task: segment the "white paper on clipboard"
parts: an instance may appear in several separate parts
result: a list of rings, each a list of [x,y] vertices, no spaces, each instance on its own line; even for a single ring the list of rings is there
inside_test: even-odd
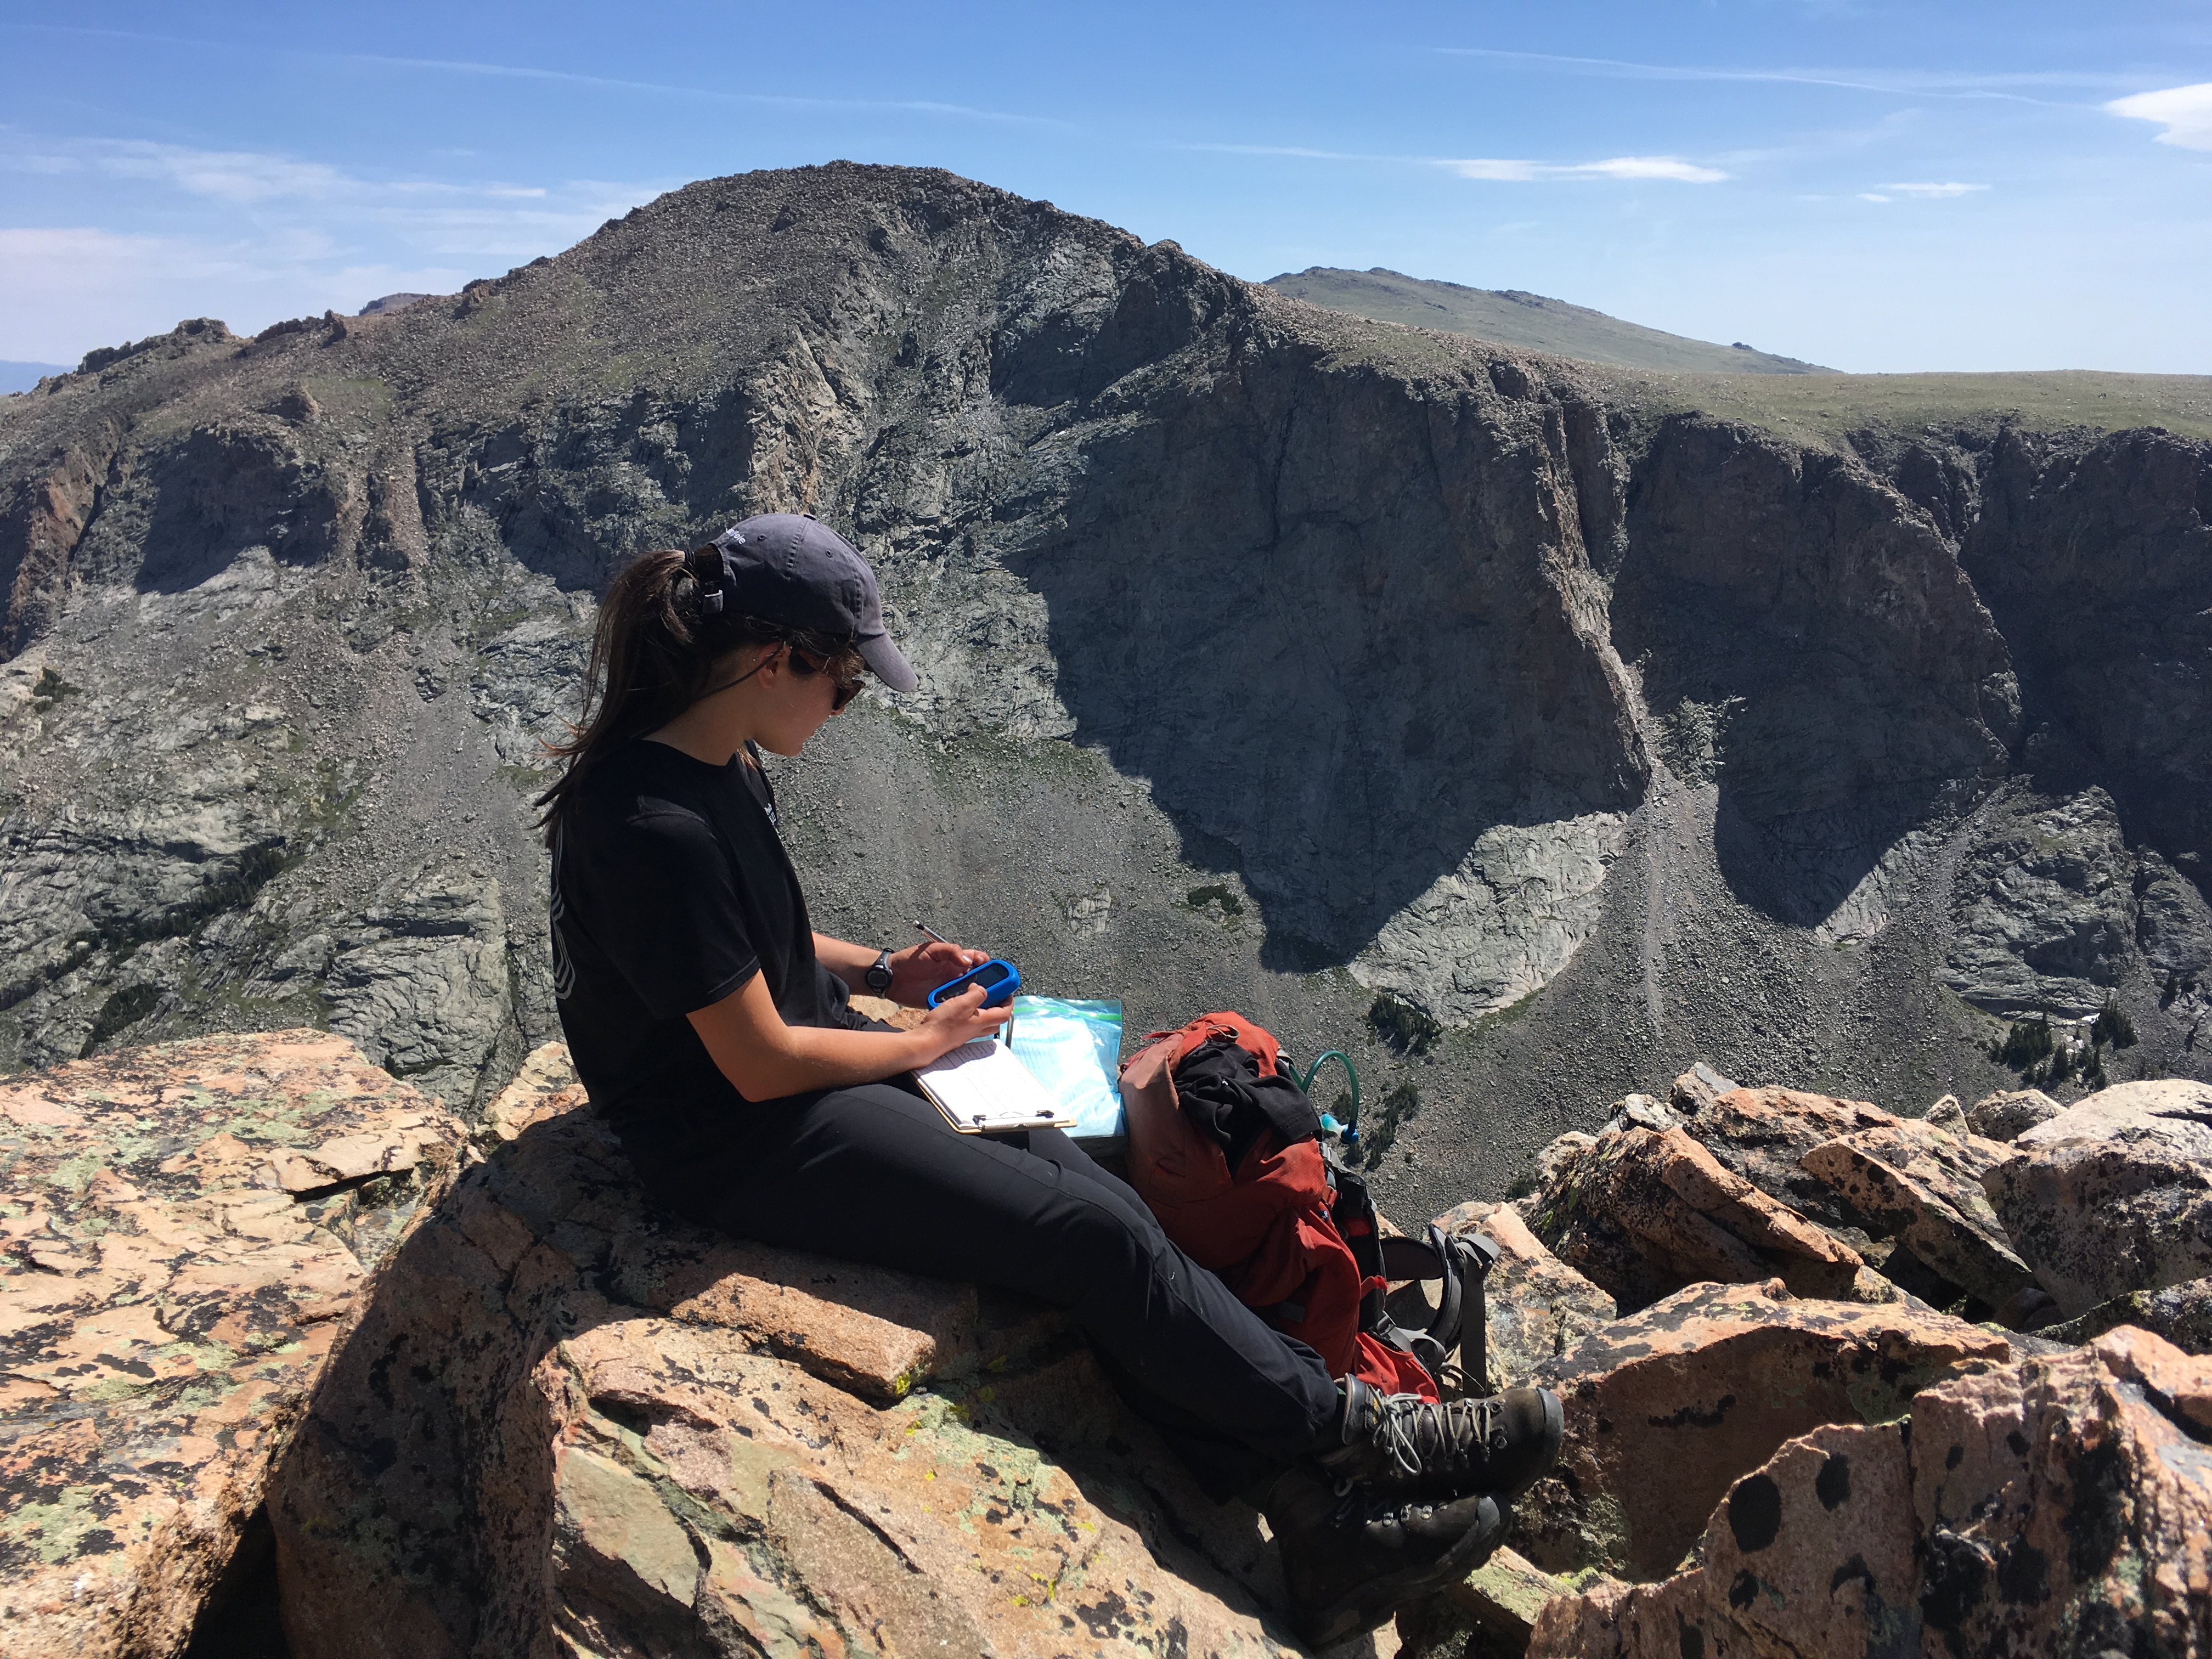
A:
[[[981,1133],[1048,1127],[1070,1127],[1074,1121],[1005,1044],[983,1037],[959,1046],[916,1072],[916,1077],[925,1094],[955,1127],[963,1133]]]

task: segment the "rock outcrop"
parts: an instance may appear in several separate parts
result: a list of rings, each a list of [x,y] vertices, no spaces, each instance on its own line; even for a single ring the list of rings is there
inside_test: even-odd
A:
[[[1620,1315],[1617,1299],[1556,1256],[1530,1231],[1518,1211],[1510,1205],[1471,1202],[1447,1212],[1435,1221],[1449,1232],[1481,1231],[1496,1242],[1500,1252],[1486,1280],[1487,1375],[1481,1392],[1494,1393],[1528,1383],[1541,1367],[1565,1354]]]
[[[2039,1326],[2037,1334],[2050,1341],[2083,1344],[2124,1325],[2148,1331],[2188,1353],[2212,1356],[2212,1276],[2154,1290],[2130,1291],[2070,1320]]]
[[[1997,1091],[1982,1098],[1963,1111],[1972,1133],[1995,1141],[2008,1142],[2060,1113],[2063,1109],[2043,1091],[2033,1089]]]
[[[304,1407],[372,1278],[451,1183],[463,1148],[461,1127],[435,1103],[372,1065],[345,1039],[307,1030],[196,1039],[64,1066],[0,1088],[0,1620],[10,1659],[131,1659],[179,1653],[260,1510],[268,1465]]]
[[[1669,1105],[1631,1096],[1601,1134],[1561,1136],[1540,1158],[1538,1192],[1523,1204],[1540,1239],[1633,1310],[1699,1279],[1747,1284],[1777,1272],[1799,1292],[1877,1303],[1906,1297],[2022,1329],[2081,1309],[2055,1309],[1984,1189],[2023,1158],[2014,1147],[1973,1134],[1959,1112],[1952,1127],[1893,1115],[1869,1104],[1784,1089],[1738,1088],[1703,1066],[1676,1079]],[[2163,1281],[2118,1263],[2111,1271],[2132,1289]]]
[[[1640,1579],[1664,1577],[1697,1540],[1717,1498],[1787,1440],[1828,1423],[1881,1423],[1905,1414],[1920,1389],[2011,1357],[2005,1338],[1941,1314],[1796,1298],[1778,1280],[1755,1286],[1696,1285],[1607,1328],[1537,1373],[1566,1403],[1567,1437],[1557,1472],[1536,1484],[1516,1519],[1512,1542],[1537,1566],[1559,1574],[1591,1569]]]
[[[2167,1080],[2115,1085],[2020,1134],[2012,1144],[2014,1155],[1988,1170],[1983,1178],[1993,1208],[2040,1283],[2069,1317],[2127,1292],[2155,1289],[2212,1273],[2212,1085]]]
[[[2185,1355],[2151,1334],[2123,1328],[2064,1357],[2031,1359],[1938,1384],[1914,1400],[1909,1422],[1823,1427],[1784,1444],[1768,1462],[1734,1483],[1703,1530],[1698,1565],[1657,1584],[1610,1583],[1548,1602],[1538,1614],[1528,1652],[1538,1659],[1739,1659],[1784,1652],[1802,1659],[1861,1659],[1873,1654],[2054,1655],[2150,1652],[2198,1659],[2212,1647],[2212,1361]]]
[[[1557,1598],[1575,1594],[1575,1582],[1541,1571],[1510,1547],[1501,1547],[1486,1565],[1460,1583],[1401,1613],[1396,1622],[1401,1659],[1516,1659],[1526,1652],[1537,1620],[1545,1607]]]
[[[1660,1132],[1637,1125],[1607,1135],[1558,1169],[1537,1217],[1537,1231],[1563,1261],[1616,1297],[1626,1309],[1638,1309],[1687,1284],[1756,1284],[1778,1274],[1800,1294],[1826,1297],[1848,1294],[1863,1264],[1854,1250],[1717,1163],[1691,1135],[1679,1128]]]
[[[953,1285],[742,1244],[653,1219],[614,1141],[546,1053],[499,1103],[489,1156],[395,1256],[271,1482],[286,1627],[296,1652],[321,1656],[568,1652],[1276,1655],[1288,1645],[1267,1609],[1281,1605],[1273,1555],[1250,1510],[1215,1509],[1117,1401],[1056,1315]]]
[[[1777,1200],[1826,1225],[1848,1225],[1848,1209],[1826,1180],[1805,1168],[1804,1158],[1817,1146],[1870,1129],[1893,1127],[1899,1119],[1874,1104],[1790,1089],[1730,1087],[1686,1119],[1686,1127],[1719,1162]],[[1677,1100],[1692,1097],[1696,1091],[1685,1088],[1694,1074],[1686,1074],[1674,1090]]]
[[[1080,1337],[1050,1310],[994,1293],[729,1239],[654,1216],[556,1044],[532,1052],[471,1127],[326,1032],[198,1039],[70,1064],[0,1090],[5,1271],[0,1277],[0,1600],[14,1652],[130,1658],[220,1650],[246,1612],[276,1616],[297,1656],[908,1651],[1290,1655],[1279,1566],[1257,1516],[1208,1502],[1108,1387]],[[1540,1161],[1546,1191],[1512,1204],[1465,1203],[1437,1218],[1496,1238],[1489,1388],[1540,1381],[1562,1394],[1568,1429],[1559,1464],[1515,1505],[1510,1548],[1399,1621],[1407,1659],[1535,1655],[2154,1651],[2209,1656],[2212,1374],[2212,1279],[2162,1282],[2187,1253],[2205,1101],[2185,1082],[2114,1087],[2002,1144],[1823,1096],[1741,1089],[1699,1067],[1668,1097],[1624,1099],[1601,1134],[1565,1136]],[[1889,1276],[1903,1256],[1972,1310],[2021,1275],[2063,1274],[2081,1252],[2009,1251],[2008,1204],[2099,1157],[2117,1158],[2094,1203],[2118,1291],[2070,1319],[2021,1336],[1931,1309]],[[1551,1231],[1631,1293],[1711,1267],[1759,1280],[1699,1279],[1630,1310],[1543,1243]],[[1695,1137],[1698,1130],[1787,1192],[1786,1151],[1838,1219],[1791,1210]]]
[[[2010,1306],[2037,1282],[2016,1254],[1984,1194],[1980,1179],[2006,1157],[2000,1144],[1953,1134],[1927,1124],[1905,1121],[1863,1130],[1815,1146],[1801,1158],[1801,1168],[1826,1184],[1863,1229],[1876,1237],[1892,1238],[1937,1274],[1994,1308]]]

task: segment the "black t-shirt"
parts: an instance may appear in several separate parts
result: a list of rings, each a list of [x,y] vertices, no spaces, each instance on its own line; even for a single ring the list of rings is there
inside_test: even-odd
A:
[[[551,906],[556,996],[573,1060],[595,1106],[611,1118],[647,1181],[730,1134],[732,1115],[753,1109],[717,1067],[685,1016],[722,1000],[760,972],[787,1024],[840,1027],[860,1023],[846,1009],[847,988],[817,962],[804,893],[775,829],[774,793],[757,765],[740,754],[723,767],[706,764],[664,743],[640,739],[604,761],[563,811],[554,852]]]

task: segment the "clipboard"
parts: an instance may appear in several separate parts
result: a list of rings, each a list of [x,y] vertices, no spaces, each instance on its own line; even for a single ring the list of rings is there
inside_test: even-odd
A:
[[[1076,1121],[1006,1045],[986,1036],[957,1047],[914,1073],[924,1094],[957,1131],[965,1133],[1005,1133],[1042,1127],[1071,1127]]]

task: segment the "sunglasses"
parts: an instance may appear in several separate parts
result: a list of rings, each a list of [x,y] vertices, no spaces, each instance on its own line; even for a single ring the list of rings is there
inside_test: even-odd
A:
[[[863,680],[860,673],[855,671],[849,678],[840,677],[833,681],[832,712],[842,711],[862,689]],[[809,678],[830,672],[830,663],[792,647],[787,647],[788,657],[795,671]]]

